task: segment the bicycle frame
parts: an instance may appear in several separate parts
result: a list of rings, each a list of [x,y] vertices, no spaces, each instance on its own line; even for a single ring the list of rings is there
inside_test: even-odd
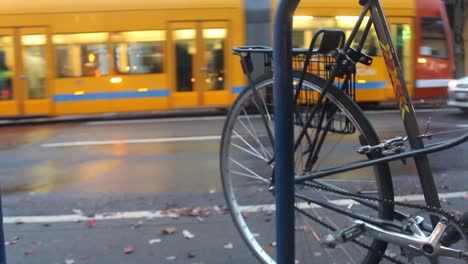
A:
[[[441,207],[439,198],[437,194],[437,190],[429,163],[427,154],[443,150],[468,141],[468,132],[462,136],[444,143],[435,144],[428,147],[424,147],[423,137],[419,132],[419,127],[417,122],[416,115],[402,72],[402,68],[394,48],[391,38],[389,29],[379,0],[361,0],[359,1],[363,8],[355,26],[352,31],[338,57],[336,65],[320,97],[317,101],[321,102],[336,75],[338,66],[346,59],[347,51],[355,39],[358,31],[362,24],[366,15],[370,12],[370,18],[358,46],[357,51],[360,52],[373,23],[374,25],[382,52],[394,89],[396,99],[412,151],[387,156],[380,158],[369,160],[365,160],[327,169],[324,169],[295,177],[295,183],[302,183],[306,181],[325,177],[334,174],[344,172],[375,165],[379,163],[411,157],[414,158],[419,177],[427,205],[439,208]],[[318,103],[311,112],[312,117],[319,108]],[[304,135],[305,129],[299,138],[296,143],[301,141]],[[437,220],[433,219],[433,225]]]
[[[408,253],[407,258],[423,255],[434,258],[452,256],[451,251],[460,254],[454,257],[467,259],[465,252],[441,246],[440,239],[449,222],[458,223],[458,219],[447,211],[436,209],[441,207],[427,154],[446,149],[467,141],[468,134],[440,143],[424,146],[423,139],[430,135],[420,133],[415,111],[404,79],[401,65],[392,42],[390,31],[379,0],[359,0],[362,9],[356,24],[347,40],[343,31],[327,29],[316,32],[308,49],[300,51],[292,49],[292,22],[293,14],[300,0],[280,0],[275,18],[274,37],[274,49],[258,46],[236,47],[233,52],[241,57],[241,62],[249,84],[229,116],[223,132],[221,164],[223,176],[223,184],[233,217],[246,242],[259,258],[270,263],[272,255],[263,250],[242,216],[231,179],[232,175],[249,176],[239,172],[229,173],[230,168],[230,158],[231,146],[249,155],[253,153],[231,143],[239,116],[248,116],[245,106],[256,106],[266,133],[261,133],[273,147],[273,153],[259,157],[264,164],[274,169],[272,174],[260,179],[268,188],[263,189],[274,196],[276,215],[276,262],[281,263],[293,263],[295,251],[295,212],[299,212],[333,232],[323,239],[316,237],[323,245],[330,248],[342,243],[348,242],[359,236],[367,236],[373,240],[372,248],[363,247],[373,251],[371,258],[385,258],[384,250],[387,242],[402,247],[402,255]],[[373,25],[387,66],[407,136],[385,140],[379,144],[377,134],[353,102],[355,83],[356,63],[371,64],[372,58],[362,52],[367,37]],[[380,166],[376,180],[380,197],[368,196],[343,189],[320,179],[331,175],[371,166],[395,160],[402,160],[411,156],[415,162],[427,206],[394,201],[391,175],[387,165]],[[327,134],[336,132],[339,144],[342,138],[340,134],[351,135],[355,149],[364,159],[319,170],[313,167],[324,164],[318,158],[328,158],[319,154],[323,147],[328,148]],[[295,184],[313,189],[332,193],[351,199],[368,208],[379,212],[376,218],[365,211],[361,213],[320,198],[315,199],[312,193],[296,191]],[[320,218],[293,204],[302,200],[349,218],[353,224],[342,229],[322,222]],[[251,53],[264,53],[264,68],[268,74],[261,77],[257,85],[251,77],[252,69]],[[394,210],[396,206],[418,209],[429,212],[431,223],[422,222],[423,218]],[[273,98],[268,93],[267,100],[257,90],[273,87]],[[295,174],[296,153],[300,156],[302,174]],[[410,150],[405,152],[403,148],[405,140],[409,140]],[[354,123],[363,135],[356,139]],[[327,57],[329,64],[320,64],[320,56]],[[274,114],[274,134],[271,129],[272,121],[270,114]],[[302,83],[313,86],[305,86],[306,92],[301,94]],[[271,108],[266,106],[270,99],[275,99]],[[349,129],[336,129],[342,124]],[[331,123],[338,119],[337,127]],[[365,22],[365,32],[360,31]],[[296,74],[302,68],[302,75]],[[296,128],[303,131],[296,134]],[[252,140],[259,140],[255,134]]]

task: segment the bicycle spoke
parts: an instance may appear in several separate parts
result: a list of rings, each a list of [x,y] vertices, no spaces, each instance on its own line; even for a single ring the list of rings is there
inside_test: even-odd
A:
[[[233,132],[237,138],[239,138],[244,144],[248,146],[251,151],[248,151],[243,148],[239,147],[240,149],[244,150],[248,153],[251,153],[256,156],[261,158],[262,159],[267,161],[269,159],[267,159],[260,154],[257,150],[257,149],[252,146],[245,138],[235,131],[233,131]],[[236,146],[237,147],[233,142],[232,145]]]
[[[261,116],[263,122],[272,145],[274,145],[273,132],[272,134],[271,126],[272,128],[271,122],[271,118],[270,114],[268,110],[266,101],[265,101],[262,96],[263,107],[258,106],[256,100],[259,96],[257,91],[256,90],[252,93],[254,93],[253,103],[255,104],[257,108],[260,112]],[[265,117],[264,113],[266,113],[267,117]]]
[[[233,170],[232,173],[237,175],[242,176],[253,179],[262,181],[263,182],[267,182],[267,180],[256,175],[253,175],[236,171]]]
[[[252,123],[250,118],[247,118],[247,120],[249,124],[251,129],[247,128],[247,127],[240,119],[239,122],[248,132],[252,137],[258,144],[262,150],[264,155],[269,157],[270,159],[272,156],[271,152],[268,151],[261,142],[259,138],[259,135],[257,134],[253,124]],[[244,113],[247,114],[245,111],[245,107],[244,109]]]
[[[237,161],[233,159],[229,159],[234,163],[238,165],[238,166],[251,173],[249,176],[251,178],[253,178],[258,179],[265,182],[268,182],[268,180],[267,180],[256,173],[248,168]],[[247,174],[239,174],[242,175],[247,176]]]
[[[260,159],[268,162],[269,160],[259,154],[258,152],[256,153],[253,152],[236,144],[232,143],[233,146],[243,151],[244,152],[249,154]]]
[[[274,263],[275,253],[263,248],[275,241],[274,212],[276,208],[275,202],[274,175],[275,156],[273,139],[274,109],[268,94],[274,81],[270,78],[257,84],[258,92],[254,93],[251,89],[244,90],[231,110],[225,129],[229,135],[223,135],[222,149],[224,161],[221,162],[226,197],[234,220],[248,246],[263,263]],[[372,239],[364,239],[367,245],[357,242],[355,246],[345,242],[335,250],[321,247],[320,241],[323,235],[353,223],[354,214],[359,214],[361,219],[377,224],[380,220],[376,215],[388,208],[380,208],[380,204],[371,205],[379,210],[371,210],[346,196],[320,191],[320,184],[354,194],[388,182],[377,177],[389,179],[383,170],[376,170],[383,175],[376,175],[373,169],[363,168],[356,172],[345,173],[335,176],[328,176],[321,181],[296,182],[294,206],[298,216],[295,223],[296,237],[296,258],[302,262],[313,258],[328,259],[337,263],[347,262],[357,263],[374,253],[373,248],[380,245],[372,243]],[[368,144],[379,142],[364,117],[342,92],[332,87],[329,92],[331,96],[321,102],[328,104],[323,112],[319,107],[314,113],[310,110],[317,102],[317,98],[299,96],[298,98],[310,100],[298,106],[294,112],[294,163],[295,177],[299,179],[304,175],[343,164],[362,160],[363,156],[356,153],[356,149],[361,145],[358,135],[362,135]],[[303,82],[311,96],[319,95],[320,88],[312,83],[309,76]],[[345,131],[343,127],[353,127]],[[304,171],[312,167],[314,171]],[[371,221],[371,216],[378,220]]]

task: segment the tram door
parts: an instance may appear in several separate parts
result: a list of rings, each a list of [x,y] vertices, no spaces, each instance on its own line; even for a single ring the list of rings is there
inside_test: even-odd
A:
[[[403,73],[410,96],[415,96],[415,89],[414,85],[415,77],[415,71],[416,67],[414,57],[415,57],[414,50],[414,40],[415,36],[414,31],[414,23],[412,19],[403,17],[390,17],[387,19],[390,28],[392,41],[393,41],[398,58],[402,67]],[[389,91],[394,98],[394,93],[393,90]]]
[[[0,116],[37,115],[46,115],[51,112],[47,81],[47,36],[45,28],[20,28],[18,29],[0,29]]]
[[[226,78],[225,72],[229,72],[226,68],[228,64],[230,49],[227,45],[228,41],[228,22],[217,21],[213,22],[175,22],[170,24],[171,34],[171,47],[172,59],[168,62],[171,69],[173,88],[171,95],[171,107],[219,106],[229,105],[230,95],[228,91],[228,78]]]

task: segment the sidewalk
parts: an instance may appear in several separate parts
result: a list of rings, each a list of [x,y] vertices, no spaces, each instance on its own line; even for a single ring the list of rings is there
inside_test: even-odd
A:
[[[96,263],[105,264],[132,263],[143,264],[147,263],[216,264],[251,264],[258,263],[242,241],[228,213],[207,217],[202,220],[192,217],[181,217],[177,219],[166,218],[123,220],[97,220],[94,226],[86,221],[80,222],[64,222],[48,224],[44,223],[30,224],[4,224],[5,231],[7,263],[12,264],[26,263],[31,264],[67,264]],[[165,230],[170,230],[175,227],[175,232],[171,234],[164,234]]]
[[[157,111],[141,112],[119,113],[92,114],[88,115],[78,115],[56,116],[49,117],[45,116],[18,118],[0,118],[0,126],[19,125],[28,125],[41,124],[58,123],[73,122],[82,121],[80,122],[93,121],[118,120],[151,118],[159,118],[197,116],[225,115],[228,111],[217,108],[203,108],[201,109],[183,109],[179,110]]]
[[[194,116],[226,115],[227,111],[226,109],[214,108],[202,108],[198,109],[193,108],[189,109],[184,109],[164,111],[121,113],[112,113],[88,115],[77,115],[48,117],[44,116],[38,117],[16,118],[0,118],[0,126],[23,125],[43,124],[54,123],[76,122],[113,120],[135,119],[152,118],[183,117]],[[413,103],[416,109],[447,108],[446,99],[432,99],[430,100],[415,100]],[[394,101],[380,103],[377,107],[373,106],[363,106],[363,110],[389,110],[398,108]]]

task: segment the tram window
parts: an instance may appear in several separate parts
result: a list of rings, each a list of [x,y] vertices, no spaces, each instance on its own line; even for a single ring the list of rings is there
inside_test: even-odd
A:
[[[308,48],[311,40],[315,31],[325,28],[338,28],[344,30],[347,36],[350,34],[358,18],[357,16],[346,16],[324,17],[300,16],[294,16],[293,21],[293,47]],[[372,56],[381,55],[380,49],[378,48],[377,37],[374,30],[372,28],[367,38],[366,43],[363,48],[363,52],[364,52]],[[369,17],[365,17],[362,27],[363,29]],[[359,40],[360,35],[358,35],[364,31],[361,30],[358,34],[356,40]],[[357,46],[357,42],[352,45]]]
[[[10,100],[13,98],[12,81],[14,65],[13,36],[0,36],[0,100]]]
[[[83,77],[85,76],[96,77],[109,74],[108,63],[107,48],[106,44],[108,39],[108,33],[79,33],[77,34],[62,34],[53,36],[53,42],[55,47],[56,63],[56,71],[57,77]]]
[[[138,74],[161,73],[163,72],[164,57],[164,48],[166,33],[164,30],[153,30],[149,31],[141,31],[121,32],[112,34],[112,38],[114,59],[114,66],[118,73],[125,74]]]
[[[446,37],[442,20],[439,18],[426,18],[421,18],[422,28],[422,34],[420,51],[420,55],[441,58],[448,58],[448,51]]]
[[[409,80],[410,78],[412,61],[411,57],[412,47],[411,42],[412,44],[412,32],[410,24],[390,24],[391,37],[394,44],[394,47],[400,63],[402,67],[403,72],[405,79]]]

